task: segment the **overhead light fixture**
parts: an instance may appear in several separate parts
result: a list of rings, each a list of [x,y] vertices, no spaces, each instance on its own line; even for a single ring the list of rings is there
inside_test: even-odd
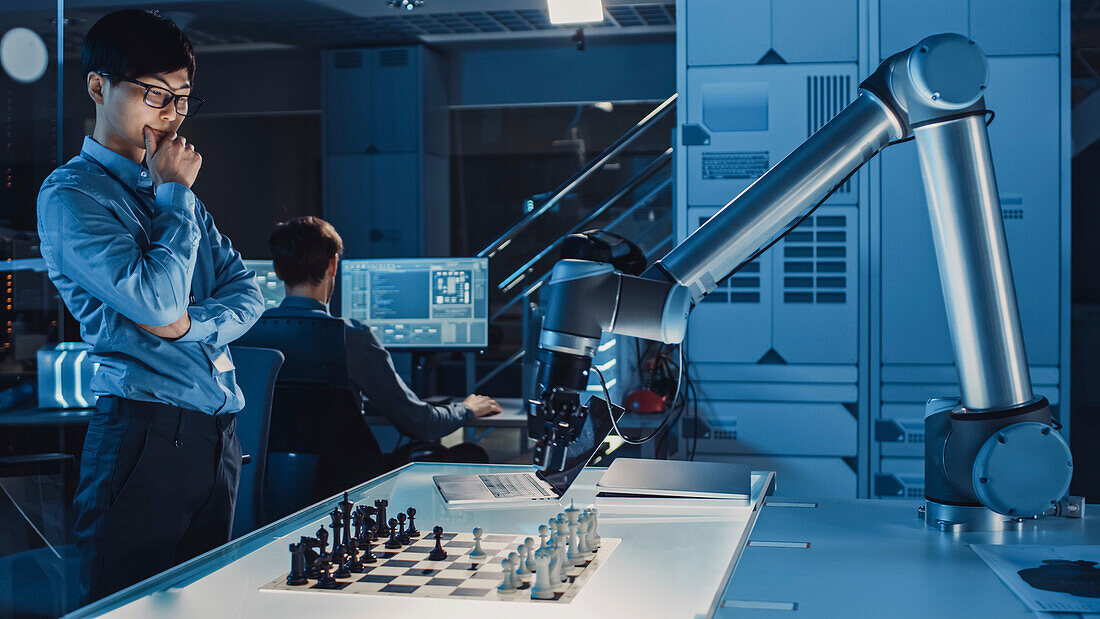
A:
[[[597,23],[604,21],[604,16],[602,4],[602,0],[547,0],[551,24],[558,24]]]
[[[387,0],[387,4],[392,8],[398,8],[408,12],[410,12],[424,4],[424,0]]]

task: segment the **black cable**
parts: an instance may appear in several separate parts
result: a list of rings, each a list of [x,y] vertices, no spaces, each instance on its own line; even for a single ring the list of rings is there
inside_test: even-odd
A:
[[[603,375],[598,366],[592,364],[592,368],[596,372],[606,399],[609,404],[609,414],[611,418],[612,424],[618,436],[625,442],[629,444],[636,445],[644,444],[666,429],[672,417],[673,408],[670,407],[661,423],[653,432],[641,439],[633,439],[625,435],[618,427],[616,418],[610,410],[611,398]],[[678,398],[681,386],[678,381],[676,392],[674,393],[673,402]]]

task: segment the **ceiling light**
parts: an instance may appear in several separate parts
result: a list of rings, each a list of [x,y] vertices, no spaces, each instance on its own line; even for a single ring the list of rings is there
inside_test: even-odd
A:
[[[556,24],[595,23],[604,21],[602,0],[547,0],[549,12],[550,22]]]

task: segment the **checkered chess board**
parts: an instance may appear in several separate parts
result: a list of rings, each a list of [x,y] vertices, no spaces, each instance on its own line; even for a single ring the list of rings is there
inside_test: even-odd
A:
[[[430,561],[426,558],[435,545],[434,537],[429,533],[402,549],[387,550],[380,544],[375,545],[373,552],[378,559],[375,563],[365,566],[365,571],[337,581],[339,589],[319,589],[312,578],[306,585],[292,586],[286,584],[287,573],[263,586],[261,590],[448,598],[458,598],[540,603],[569,603],[622,540],[602,537],[599,550],[583,564],[568,570],[568,581],[555,588],[555,598],[544,600],[531,598],[530,589],[535,574],[524,575],[522,589],[508,594],[498,594],[497,587],[501,581],[502,560],[529,536],[504,534],[483,534],[481,547],[489,556],[479,564],[473,563],[468,556],[475,544],[471,533],[445,533],[441,538],[448,557],[441,561]],[[537,545],[539,537],[533,536]]]

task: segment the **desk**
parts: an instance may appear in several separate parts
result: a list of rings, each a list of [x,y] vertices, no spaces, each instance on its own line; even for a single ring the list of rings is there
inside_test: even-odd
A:
[[[595,485],[604,470],[586,469],[559,503],[540,503],[482,509],[447,509],[430,479],[437,474],[521,471],[531,467],[414,463],[354,488],[350,496],[356,502],[386,497],[392,507],[416,506],[418,527],[426,531],[438,523],[447,531],[468,531],[479,525],[488,533],[531,532],[573,500],[578,505],[596,504],[600,509],[599,535],[623,540],[570,604],[513,604],[470,599],[442,599],[260,591],[260,587],[290,570],[289,543],[318,529],[336,499],[317,504],[81,610],[74,617],[90,616],[110,610],[113,617],[336,617],[340,616],[481,618],[487,616],[560,617],[692,617],[712,614],[756,518],[771,474],[754,474],[754,505],[701,509],[650,503],[638,508],[595,499]]]
[[[500,398],[496,400],[502,406],[502,412],[491,416],[472,419],[465,427],[464,438],[467,442],[477,442],[492,430],[498,428],[511,428],[519,430],[519,450],[521,454],[528,449],[527,426],[527,416],[523,398]],[[388,426],[392,425],[384,416],[378,415],[364,415],[367,425]],[[486,428],[487,430],[481,434],[476,433],[478,428]],[[463,398],[456,398],[456,402],[461,402]]]
[[[887,500],[791,500],[769,496],[723,598],[717,617],[758,617],[774,619],[791,613],[776,613],[796,604],[799,617],[1034,617],[967,544],[1100,544],[1100,516],[1090,514],[1081,519],[1051,518],[1040,521],[1038,527],[1017,532],[948,534],[928,529],[917,517],[918,502]],[[784,547],[760,542],[807,542],[810,547]],[[779,603],[771,609],[761,608],[758,602]]]

